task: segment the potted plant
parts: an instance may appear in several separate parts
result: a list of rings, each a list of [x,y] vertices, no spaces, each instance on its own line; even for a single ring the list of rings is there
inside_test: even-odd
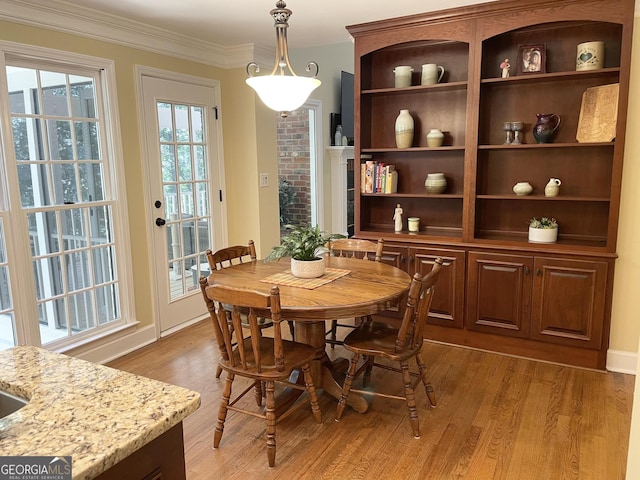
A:
[[[554,218],[544,217],[538,219],[534,217],[529,222],[529,228],[528,241],[534,243],[553,243],[557,241],[558,229],[558,223]]]
[[[326,245],[329,240],[337,238],[344,238],[344,235],[338,234],[330,234],[320,230],[319,227],[286,225],[284,228],[288,231],[281,239],[280,245],[274,247],[270,253],[264,260],[269,261],[278,260],[283,257],[291,257],[291,271],[294,276],[302,278],[316,278],[321,276],[324,272],[324,257],[321,255],[327,251]]]

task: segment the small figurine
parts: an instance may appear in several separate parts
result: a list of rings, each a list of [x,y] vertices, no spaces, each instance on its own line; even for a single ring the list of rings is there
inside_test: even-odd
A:
[[[510,66],[509,59],[505,58],[503,62],[500,64],[501,72],[502,70],[501,77],[504,78],[509,78],[510,74],[509,75]]]
[[[397,204],[394,214],[393,218],[395,222],[395,232],[401,232],[403,228],[403,223],[402,218],[403,210],[400,205],[401,204]]]

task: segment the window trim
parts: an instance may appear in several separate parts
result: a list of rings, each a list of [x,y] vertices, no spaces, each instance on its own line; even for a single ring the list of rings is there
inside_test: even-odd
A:
[[[69,72],[79,68],[98,71],[104,118],[101,127],[104,136],[107,170],[106,186],[110,191],[110,198],[115,200],[113,204],[114,225],[113,234],[118,249],[117,266],[120,300],[121,319],[106,328],[98,327],[92,329],[90,334],[67,337],[64,342],[57,342],[44,346],[55,351],[67,351],[121,331],[125,327],[137,324],[133,291],[133,278],[130,266],[132,262],[125,173],[115,68],[113,60],[47,48],[4,41],[0,41],[0,66],[3,72],[0,76],[0,95],[6,100],[0,103],[2,125],[11,126],[11,115],[6,95],[8,87],[5,72],[8,59],[11,63],[37,63],[38,68],[50,66],[69,68]],[[0,178],[8,187],[4,205],[7,209],[2,213],[6,223],[11,225],[11,232],[5,231],[7,246],[7,255],[11,258],[28,258],[30,264],[31,252],[28,243],[24,240],[27,229],[27,216],[21,206],[19,189],[13,188],[17,183],[17,172],[12,168],[7,168],[6,152],[13,150],[11,132],[0,137]],[[25,268],[14,260],[9,262],[16,322],[16,336],[19,344],[41,345],[38,322],[19,319],[37,319],[37,309],[35,301],[35,284],[31,267]]]

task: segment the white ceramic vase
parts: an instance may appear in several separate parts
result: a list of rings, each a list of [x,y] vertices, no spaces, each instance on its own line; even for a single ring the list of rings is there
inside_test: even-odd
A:
[[[438,194],[442,193],[446,190],[447,186],[447,181],[443,173],[431,173],[427,175],[424,186],[428,194]]]
[[[536,243],[555,243],[557,240],[558,232],[558,228],[535,228],[529,227],[529,231],[528,238],[529,242]]]
[[[300,278],[318,278],[324,274],[325,266],[325,261],[324,256],[315,260],[305,261],[301,260],[291,259],[291,272],[293,276]]]
[[[436,148],[442,146],[444,138],[444,134],[438,129],[431,129],[427,135],[427,143],[428,147],[432,148]]]
[[[414,120],[408,109],[402,109],[395,121],[395,135],[397,148],[409,148],[413,145],[414,127]]]
[[[521,196],[529,195],[533,190],[533,187],[527,182],[519,182],[514,185],[513,190],[516,195]]]

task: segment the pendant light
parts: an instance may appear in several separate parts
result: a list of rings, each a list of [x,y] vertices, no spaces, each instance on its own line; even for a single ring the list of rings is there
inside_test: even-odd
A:
[[[319,70],[316,62],[309,62],[306,68],[307,72],[313,72],[313,77],[305,77],[297,76],[291,67],[288,52],[287,36],[288,20],[292,13],[286,6],[285,1],[279,0],[276,4],[276,8],[269,12],[274,19],[276,31],[276,56],[274,68],[269,75],[255,76],[260,70],[259,66],[254,62],[249,63],[246,68],[248,76],[246,83],[253,88],[260,98],[270,109],[280,112],[282,116],[286,118],[287,112],[295,110],[302,106],[310,95],[322,82],[316,78]]]

